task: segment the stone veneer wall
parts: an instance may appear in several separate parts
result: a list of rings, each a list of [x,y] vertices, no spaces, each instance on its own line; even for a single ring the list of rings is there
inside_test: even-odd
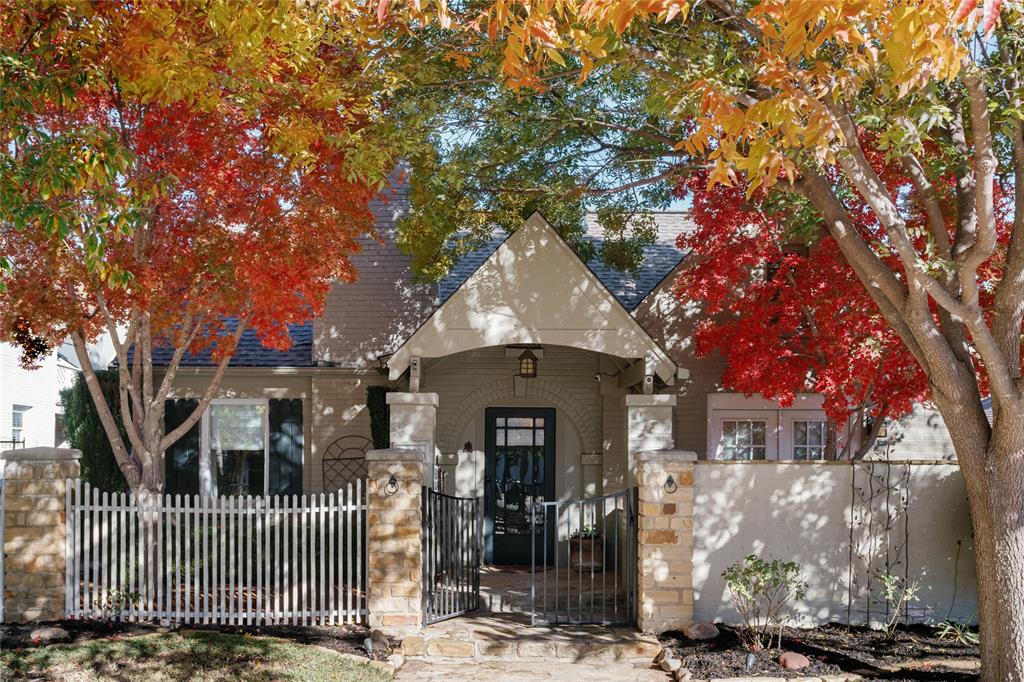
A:
[[[680,629],[691,621],[694,609],[692,576],[694,539],[693,534],[694,465],[696,453],[672,450],[655,450],[636,453],[635,458],[639,499],[638,550],[638,626],[642,632],[661,632]],[[667,486],[669,475],[675,486]]]
[[[66,546],[67,530],[65,499],[66,479],[79,477],[81,451],[41,447],[7,451],[0,456],[5,461],[3,488],[4,622],[31,622],[63,619],[65,615]]]
[[[417,450],[372,450],[367,453],[368,473],[368,600],[368,625],[394,631],[418,628],[422,623],[422,480],[423,474],[422,453]],[[393,474],[398,487],[389,491],[387,483]]]

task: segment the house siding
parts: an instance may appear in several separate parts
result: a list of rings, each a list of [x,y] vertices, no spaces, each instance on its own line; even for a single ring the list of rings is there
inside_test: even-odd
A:
[[[12,436],[12,412],[15,404],[30,408],[23,413],[22,437],[26,447],[55,446],[56,415],[63,411],[59,408],[61,384],[56,353],[43,358],[39,368],[30,370],[22,368],[20,364],[20,349],[7,344],[0,344],[0,440],[10,440]],[[10,446],[4,445],[0,450],[4,450]]]
[[[884,458],[901,460],[912,459],[932,459],[951,460],[957,458],[947,429],[941,416],[936,409],[918,404],[911,413],[899,419],[888,420],[886,437],[879,440],[868,456],[872,458]]]
[[[677,394],[677,403],[673,416],[675,448],[696,452],[702,459],[707,454],[708,393],[723,392],[720,381],[726,362],[717,353],[698,358],[694,348],[693,331],[704,315],[693,305],[680,302],[672,292],[672,285],[681,268],[686,267],[685,260],[635,309],[634,316],[677,365],[690,373],[687,379],[677,381],[675,386],[668,387],[664,392]]]
[[[371,439],[370,419],[366,404],[368,386],[389,384],[385,377],[375,371],[361,373],[314,375],[312,379],[313,412],[310,445],[307,457],[310,465],[306,474],[306,489],[311,492],[324,492],[323,457],[327,448],[339,438],[347,436],[361,436]]]
[[[599,382],[596,378],[601,366],[600,354],[571,348],[547,346],[538,365],[538,376],[534,380],[513,378],[518,369],[518,358],[505,356],[504,347],[487,348],[424,361],[421,390],[438,393],[437,446],[453,486],[457,480],[462,488],[452,487],[456,492],[467,493],[479,487],[477,470],[484,455],[484,408],[528,406],[554,407],[556,411],[557,464],[556,491],[563,498],[600,493],[600,469],[594,454],[602,455],[605,411]],[[469,452],[464,448],[466,441],[473,445]]]
[[[402,189],[385,193],[371,204],[375,217],[380,239],[363,239],[361,251],[351,258],[359,279],[351,284],[337,282],[328,296],[322,316],[314,320],[313,339],[313,365],[366,369],[375,368],[378,356],[392,353],[422,322],[435,307],[437,286],[414,283],[411,270],[411,257],[404,255],[395,244],[395,222],[409,204]]]

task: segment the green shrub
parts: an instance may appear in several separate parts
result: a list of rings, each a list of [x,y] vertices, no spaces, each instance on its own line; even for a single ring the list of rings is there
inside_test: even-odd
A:
[[[806,590],[806,583],[802,580],[800,567],[796,562],[766,561],[752,554],[728,567],[722,574],[730,594],[731,600],[743,619],[743,627],[740,632],[741,639],[753,650],[761,650],[771,644],[773,631],[778,633],[778,646],[781,647],[781,634],[788,610],[794,600],[802,598]]]
[[[906,579],[890,574],[886,574],[879,577],[882,584],[882,593],[890,609],[890,618],[883,629],[888,638],[893,638],[900,620],[910,602],[917,600],[917,594],[920,589],[920,582],[916,579]]]
[[[72,387],[62,391],[61,397],[64,411],[64,431],[69,444],[82,452],[81,467],[81,479],[104,491],[117,492],[128,491],[127,483],[116,461],[83,375],[80,371]],[[117,423],[123,439],[127,440],[120,416],[118,378],[116,370],[96,371],[99,383]]]
[[[961,644],[968,645],[976,645],[980,644],[980,637],[968,624],[951,621],[945,621],[936,627],[936,636],[942,640],[951,639]]]

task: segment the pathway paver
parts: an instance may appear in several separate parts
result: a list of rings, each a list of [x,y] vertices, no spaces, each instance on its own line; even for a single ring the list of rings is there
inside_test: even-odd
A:
[[[400,669],[396,678],[398,682],[507,682],[556,680],[560,682],[667,682],[671,679],[665,672],[647,666],[624,663],[603,663],[599,665],[553,661],[430,661],[414,660],[408,662]]]

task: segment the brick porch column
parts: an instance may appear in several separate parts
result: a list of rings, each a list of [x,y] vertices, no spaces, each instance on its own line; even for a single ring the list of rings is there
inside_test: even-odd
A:
[[[65,592],[67,523],[65,509],[65,478],[79,478],[81,452],[77,450],[40,447],[5,451],[0,457],[5,460],[3,490],[4,622],[19,623],[63,619],[65,615]]]
[[[396,449],[415,449],[423,453],[423,484],[432,487],[435,458],[436,432],[436,415],[438,403],[438,394],[426,392],[405,393],[401,392],[392,392],[387,394],[386,400],[390,411],[390,447]]]
[[[636,453],[639,500],[638,547],[638,625],[641,631],[657,633],[680,629],[692,620],[693,608],[692,568],[693,564],[693,489],[695,453],[675,450],[655,450]],[[673,484],[667,484],[670,475]]]
[[[368,622],[371,627],[400,631],[422,626],[422,488],[423,472],[422,455],[419,450],[403,449],[387,449],[367,451],[368,479],[367,495],[368,509]],[[395,484],[388,485],[393,475]]]

